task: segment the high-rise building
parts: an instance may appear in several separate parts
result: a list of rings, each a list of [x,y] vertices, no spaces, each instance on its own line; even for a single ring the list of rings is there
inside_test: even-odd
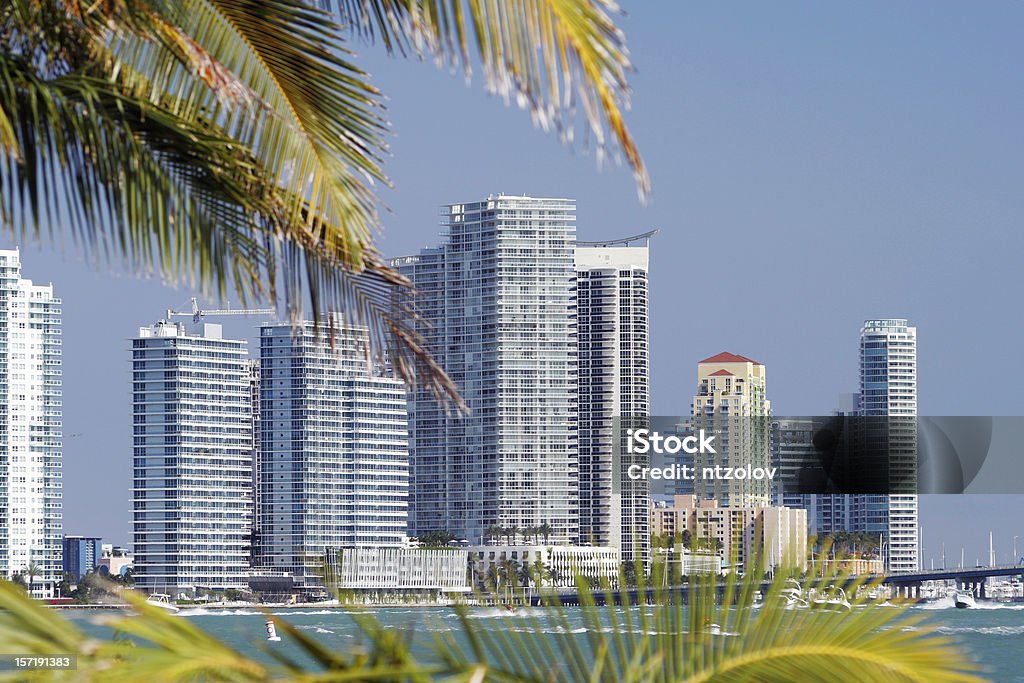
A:
[[[913,572],[919,569],[918,497],[916,491],[917,442],[916,437],[917,391],[917,330],[904,319],[876,319],[865,321],[860,334],[859,362],[860,372],[859,414],[867,418],[887,417],[886,433],[890,475],[899,485],[891,495],[861,495],[853,498],[852,508],[855,530],[884,533],[886,545],[883,554],[887,570],[893,573]]]
[[[771,459],[771,406],[766,394],[766,379],[765,366],[757,361],[735,354],[724,352],[698,362],[698,388],[692,404],[692,430],[715,434],[715,453],[698,453],[694,455],[694,465],[700,472],[705,467],[769,467]],[[726,507],[746,507],[767,506],[771,504],[771,483],[766,479],[730,479],[697,477],[694,482],[694,493],[701,499],[715,499]]]
[[[649,491],[645,479],[630,480],[614,470],[615,420],[646,420],[650,414],[649,353],[648,241],[653,232],[636,237],[606,242],[577,242],[575,251],[579,388],[578,477],[580,543],[618,548],[623,559],[629,560],[649,557]]]
[[[98,537],[65,536],[63,540],[63,571],[72,575],[76,580],[97,567],[102,556],[102,539]]]
[[[405,387],[387,368],[370,365],[366,331],[349,328],[324,329],[307,322],[297,328],[289,324],[263,324],[260,339],[260,442],[258,453],[259,524],[257,568],[291,574],[298,589],[315,592],[322,589],[322,562],[328,548],[401,547],[407,528],[408,464],[408,433]]]
[[[134,545],[136,586],[145,591],[176,594],[198,588],[221,589],[246,587],[249,572],[252,516],[252,411],[246,341],[223,339],[221,325],[200,323],[189,332],[183,324],[162,321],[141,329],[132,341],[134,436]]]
[[[32,567],[31,586],[36,597],[51,597],[62,574],[62,453],[61,300],[54,297],[53,285],[37,285],[21,276],[20,251],[0,249],[0,576],[27,575]]]
[[[410,499],[410,534],[447,530],[472,543],[482,543],[488,527],[551,527],[550,539],[559,544],[579,538],[577,498],[577,354],[574,250],[576,213],[574,200],[498,195],[476,202],[448,205],[442,208],[443,246],[392,261],[419,291],[416,304],[426,345],[458,387],[471,413],[457,416],[425,390],[413,391],[410,405],[413,489]]]

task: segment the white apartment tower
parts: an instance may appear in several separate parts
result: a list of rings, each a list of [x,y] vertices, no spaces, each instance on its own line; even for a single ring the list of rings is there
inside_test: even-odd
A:
[[[221,325],[200,323],[189,331],[183,324],[162,321],[141,329],[132,341],[134,438],[134,544],[136,585],[144,591],[174,594],[198,588],[221,589],[246,587],[250,562],[253,461],[251,379],[245,341],[222,338]]]
[[[26,577],[37,597],[52,597],[62,575],[62,498],[61,479],[62,453],[61,300],[54,297],[53,285],[36,285],[22,276],[19,250],[0,250],[0,576],[7,578],[20,574]],[[31,580],[27,575],[30,567],[35,567]]]
[[[692,428],[716,435],[716,453],[694,454],[694,465],[700,472],[705,467],[768,467],[771,459],[771,406],[766,394],[766,368],[762,363],[733,353],[723,352],[698,362],[698,388],[692,403]],[[766,479],[706,479],[699,477],[694,480],[694,491],[699,499],[716,499],[725,507],[746,507],[769,506],[771,502],[771,483]]]
[[[409,478],[406,397],[404,385],[392,376],[389,368],[372,366],[368,361],[366,329],[337,328],[333,331],[305,322],[298,327],[288,324],[264,324],[260,330],[260,434],[257,476],[259,519],[257,568],[291,574],[299,590],[315,592],[322,590],[322,559],[329,548],[401,547],[406,533]]]
[[[856,530],[884,532],[887,545],[884,555],[887,570],[892,573],[914,572],[919,569],[918,497],[916,493],[916,477],[913,472],[917,462],[916,418],[917,414],[917,342],[916,327],[909,326],[907,319],[877,319],[865,321],[860,333],[859,358],[860,379],[859,414],[866,417],[889,417],[888,446],[890,473],[900,478],[907,492],[888,495],[860,495],[853,498],[851,512]],[[912,476],[906,476],[909,467]]]
[[[468,415],[455,415],[426,391],[414,391],[410,398],[412,489],[410,499],[410,534],[447,530],[475,544],[482,543],[487,527],[551,526],[553,543],[576,541],[579,535],[577,484],[577,361],[574,247],[576,211],[574,200],[500,195],[474,202],[443,206],[442,223],[446,238],[443,246],[392,261],[402,274],[411,279],[418,291],[416,305],[428,349],[456,383],[471,411]]]
[[[636,237],[606,242],[577,242],[575,251],[579,388],[578,467],[580,543],[618,548],[623,560],[649,557],[649,492],[646,481],[630,479],[615,471],[614,446],[616,420],[647,420],[650,412],[648,261],[650,232]]]

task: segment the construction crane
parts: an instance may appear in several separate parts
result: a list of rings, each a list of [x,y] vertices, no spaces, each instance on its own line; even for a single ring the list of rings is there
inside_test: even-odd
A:
[[[194,323],[200,323],[203,317],[209,315],[272,315],[276,314],[276,310],[271,308],[265,309],[217,309],[203,310],[199,308],[198,302],[196,297],[191,297],[191,312],[176,311],[171,309],[167,309],[167,321],[169,322],[175,317],[192,316]]]

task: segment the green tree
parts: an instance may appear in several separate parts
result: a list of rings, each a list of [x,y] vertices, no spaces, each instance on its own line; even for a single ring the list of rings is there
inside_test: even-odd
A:
[[[43,574],[42,568],[32,561],[26,569],[25,574],[28,580],[28,591],[31,596],[34,590],[35,580]]]
[[[589,129],[598,146],[619,149],[634,170],[641,194],[648,189],[647,173],[622,117],[630,68],[624,34],[614,23],[607,0],[536,0],[526,4],[456,0],[353,0],[331,3],[334,13],[309,0],[7,0],[0,9],[0,226],[18,237],[53,237],[64,228],[89,257],[123,263],[131,270],[190,284],[220,299],[232,293],[244,303],[268,299],[297,318],[304,307],[324,323],[323,314],[336,311],[344,323],[368,326],[374,358],[388,357],[397,373],[459,403],[457,389],[426,351],[396,290],[412,291],[378,254],[373,236],[380,224],[375,186],[390,184],[383,170],[388,130],[380,94],[357,64],[350,42],[379,40],[388,51],[427,58],[471,74],[471,65],[480,65],[486,90],[528,107],[541,126],[560,131],[567,142],[576,127]]]
[[[547,544],[550,536],[554,531],[550,524],[549,525],[546,521],[537,527],[538,533],[543,536],[545,545]]]

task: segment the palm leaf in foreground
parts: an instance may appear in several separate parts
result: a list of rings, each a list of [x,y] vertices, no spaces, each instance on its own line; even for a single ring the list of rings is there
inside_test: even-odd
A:
[[[521,0],[513,3],[500,0],[322,0],[337,7],[342,23],[366,38],[379,38],[389,51],[434,57],[439,63],[462,69],[469,79],[474,63],[482,67],[486,90],[531,111],[535,124],[545,130],[554,129],[567,144],[572,142],[578,105],[597,149],[599,162],[615,144],[631,166],[641,199],[650,192],[650,180],[639,151],[623,120],[622,110],[629,105],[629,88],[626,75],[631,69],[625,35],[610,17],[620,9],[612,0]]]
[[[514,619],[514,628],[478,628],[468,609],[459,610],[466,638],[448,633],[438,640],[440,653],[452,672],[486,670],[487,680],[506,681],[572,680],[577,681],[696,683],[707,681],[897,681],[937,683],[971,682],[983,680],[974,675],[977,668],[950,638],[935,633],[923,614],[909,612],[905,606],[883,606],[855,597],[849,613],[812,609],[786,609],[781,595],[785,576],[770,583],[763,604],[754,608],[752,597],[763,576],[754,572],[739,580],[731,576],[723,587],[710,577],[690,583],[689,605],[683,605],[677,590],[640,585],[636,591],[651,604],[630,607],[615,606],[617,594],[608,588],[592,592],[585,581],[578,581],[579,609],[577,616],[554,600],[539,614]],[[852,594],[862,584],[847,577],[836,577],[827,582],[847,583]],[[827,587],[822,579],[806,581],[803,589]],[[719,592],[738,598],[739,607],[731,607],[731,598],[717,599]],[[572,633],[581,620],[586,633]]]
[[[901,606],[879,606],[854,597],[854,609],[846,613],[783,608],[781,579],[770,584],[763,606],[752,608],[749,599],[760,580],[750,573],[745,580],[730,579],[723,591],[739,597],[739,607],[714,604],[719,588],[713,579],[698,580],[691,587],[689,605],[683,606],[674,590],[639,586],[637,595],[646,595],[650,604],[637,607],[615,607],[611,589],[591,592],[583,579],[577,582],[582,607],[564,608],[555,600],[531,613],[492,620],[474,620],[471,608],[459,607],[461,630],[437,634],[434,646],[413,647],[412,635],[384,626],[364,611],[352,611],[369,642],[365,651],[334,651],[278,618],[279,631],[300,648],[301,661],[270,652],[277,664],[264,664],[221,643],[186,619],[145,604],[143,596],[125,590],[123,597],[138,614],[104,618],[107,626],[132,639],[91,640],[65,618],[30,599],[14,584],[0,581],[0,652],[44,655],[71,654],[79,656],[79,671],[36,672],[37,680],[168,681],[203,680],[244,681],[288,680],[305,681],[557,681],[696,683],[706,681],[918,681],[928,683],[971,683],[980,681],[966,655],[947,638],[935,634],[920,613],[914,615]],[[25,672],[18,672],[0,680],[24,680]],[[721,635],[708,630],[711,623],[721,625]],[[821,580],[804,585],[821,587]]]

